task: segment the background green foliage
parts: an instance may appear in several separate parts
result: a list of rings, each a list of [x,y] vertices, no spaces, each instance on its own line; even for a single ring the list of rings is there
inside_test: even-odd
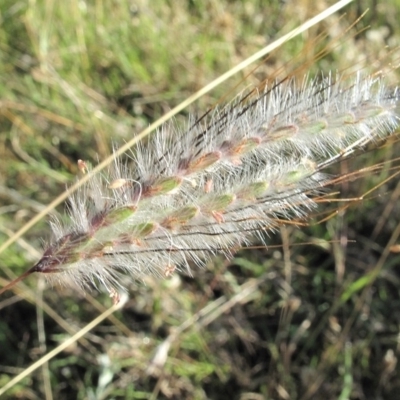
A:
[[[12,389],[3,398],[44,399],[312,399],[394,399],[400,397],[399,356],[399,256],[394,245],[399,243],[399,185],[392,179],[373,193],[373,200],[364,201],[324,223],[300,229],[290,226],[269,239],[271,246],[240,251],[232,261],[217,259],[194,277],[176,276],[163,282],[151,280],[131,286],[131,300],[123,310]],[[2,243],[73,182],[77,172],[76,161],[81,158],[95,163],[111,153],[113,142],[122,143],[186,97],[245,58],[331,4],[327,1],[248,1],[74,0],[1,0],[0,9],[0,237]],[[370,1],[371,10],[357,26],[357,31],[370,24],[372,28],[356,36],[349,32],[333,44],[331,54],[315,62],[317,35],[326,34],[328,40],[341,34],[369,5],[367,0],[348,6],[347,13],[340,21],[337,15],[279,49],[254,71],[249,70],[203,98],[175,122],[184,121],[189,111],[199,115],[223,96],[228,100],[247,87],[257,84],[280,68],[285,75],[302,64],[312,73],[365,65],[385,69],[396,56],[400,35],[396,16],[400,11],[399,1]],[[69,290],[45,288],[37,275],[19,286],[16,294],[3,295],[0,301],[0,386],[87,323],[111,302],[105,295],[84,296]],[[38,259],[43,238],[48,238],[48,225],[43,221],[0,255],[3,276],[9,278],[24,271]],[[359,196],[390,176],[389,163],[377,173],[337,187],[343,198]],[[394,159],[399,148],[394,144],[338,166],[337,174]],[[396,71],[387,78],[396,84],[398,77]],[[394,49],[390,59],[386,45]]]

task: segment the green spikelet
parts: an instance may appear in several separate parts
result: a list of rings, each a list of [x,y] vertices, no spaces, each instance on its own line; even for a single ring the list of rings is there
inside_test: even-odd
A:
[[[143,197],[149,197],[167,194],[172,192],[178,189],[182,182],[182,178],[173,176],[171,177],[164,177],[157,180],[149,187],[143,191]]]
[[[253,200],[257,198],[262,196],[267,191],[270,186],[268,182],[262,181],[264,182],[255,182],[247,186],[239,191],[237,195],[238,198],[246,200]]]

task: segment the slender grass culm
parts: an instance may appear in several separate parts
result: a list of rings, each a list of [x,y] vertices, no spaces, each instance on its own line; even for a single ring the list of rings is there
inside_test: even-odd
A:
[[[321,228],[297,238],[333,252],[336,260],[332,272],[310,246],[306,255],[291,254],[289,238],[295,226],[307,226],[311,220],[329,221],[326,230],[332,229],[331,215],[335,214],[343,222],[342,210],[370,195],[388,202],[370,237],[378,237],[381,227],[395,211],[398,169],[393,151],[384,160],[375,158],[376,153],[396,142],[400,121],[400,92],[388,75],[397,73],[396,50],[386,49],[370,63],[367,57],[352,60],[353,66],[327,67],[332,53],[346,40],[357,42],[338,20],[318,32],[312,49],[294,50],[289,62],[276,75],[268,69],[278,52],[251,71],[247,79],[258,78],[231,101],[221,100],[206,113],[163,122],[150,136],[148,128],[133,147],[130,136],[122,136],[126,144],[115,135],[113,155],[107,158],[100,138],[95,153],[76,154],[71,170],[79,175],[62,197],[67,200],[64,214],[50,216],[50,229],[42,253],[20,277],[1,281],[0,295],[10,289],[36,303],[57,325],[51,338],[62,342],[56,347],[45,337],[50,321],[37,319],[40,346],[30,337],[26,346],[36,349],[21,361],[6,352],[0,365],[0,398],[7,391],[11,396],[52,399],[157,398],[197,399],[216,398],[260,399],[365,398],[362,379],[377,380],[375,394],[388,393],[396,366],[395,343],[371,351],[373,334],[361,323],[370,317],[376,333],[384,322],[366,307],[371,289],[383,269],[384,258],[379,258],[367,271],[351,270],[349,279],[343,271],[344,234],[328,238]],[[83,118],[92,114],[106,125],[123,130],[112,118],[127,118],[120,103],[109,102],[110,116],[95,108],[106,101],[90,88],[95,79],[89,75],[92,53],[86,51],[89,56],[70,66],[81,80],[74,88],[57,70],[62,58],[48,65],[46,57],[38,58],[39,67],[32,67],[33,78],[58,92],[63,90]],[[79,323],[88,315],[73,318],[20,288],[21,281],[33,274],[46,278],[50,288],[60,288],[70,294],[61,296],[83,314],[89,301],[104,313],[85,326]],[[35,108],[9,99],[1,104],[3,116],[24,133],[30,130],[17,111]],[[38,100],[37,124],[46,127],[42,116],[68,127],[69,122],[49,107],[56,94],[52,93],[46,107]],[[25,315],[0,320],[0,331],[8,338],[15,332],[16,342],[24,343],[17,324]],[[107,311],[91,297],[93,288],[110,296],[115,304]],[[253,255],[271,245],[273,233],[282,231],[282,248],[262,256]],[[193,279],[186,281],[185,275],[196,274],[211,277],[198,293]],[[395,252],[399,229],[392,225],[393,235],[382,253]],[[106,51],[96,73],[104,68],[112,79],[116,79]],[[18,246],[29,247],[4,227],[4,231],[11,239],[3,242],[0,253],[18,239]],[[10,135],[10,146],[21,159],[29,161],[17,140]],[[236,253],[255,243],[261,247],[246,260]],[[110,315],[123,307],[133,315],[122,323]],[[57,146],[43,139],[45,150],[62,160],[62,148],[58,154],[52,149]],[[379,359],[380,376],[372,379],[369,366]],[[89,46],[85,31],[77,28],[78,43]],[[99,334],[86,334],[106,317],[111,322],[99,328]],[[377,177],[372,187],[359,184],[366,175]],[[152,294],[142,296],[143,284],[131,290],[134,282],[145,282]],[[35,208],[41,218],[55,207],[56,200],[49,209]],[[396,283],[396,276],[385,270],[382,278]],[[56,168],[50,168],[53,176],[65,187],[66,180],[58,177]],[[130,65],[134,57],[125,60],[121,52],[121,65]],[[38,47],[38,55],[47,47],[44,38]],[[337,35],[327,46],[323,36]],[[99,1],[93,14],[101,20]],[[35,219],[20,230],[21,234],[34,225]],[[126,305],[127,297],[122,293],[129,292],[134,299]],[[151,278],[169,278],[158,280],[159,292]],[[361,165],[359,155],[371,158]],[[81,125],[74,123],[72,130],[81,131]],[[376,253],[377,243],[367,242]],[[183,284],[192,288],[178,293]],[[388,296],[379,285],[379,296]],[[229,269],[221,259],[233,262]],[[283,268],[271,268],[273,260]],[[315,65],[321,58],[322,62],[317,73]],[[309,262],[315,271],[302,267]],[[130,9],[134,23],[137,11]],[[396,336],[390,324],[390,338]],[[41,376],[33,374],[41,366]],[[223,18],[220,26],[230,25]],[[333,32],[340,25],[342,33]],[[41,278],[37,290],[41,293]]]

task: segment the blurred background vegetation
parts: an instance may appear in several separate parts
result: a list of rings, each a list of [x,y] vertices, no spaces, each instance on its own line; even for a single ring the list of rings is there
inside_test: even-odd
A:
[[[339,211],[328,222],[302,227],[287,226],[267,240],[272,245],[239,251],[233,260],[216,259],[193,277],[175,276],[168,280],[132,284],[129,303],[122,310],[6,393],[4,399],[226,399],[249,400],[272,399],[400,399],[399,351],[400,344],[399,205],[400,184],[392,178],[366,199],[343,211],[336,203],[329,207]],[[262,47],[331,5],[333,1],[302,1],[123,0],[1,0],[0,5],[0,237],[3,242],[75,181],[78,158],[97,163],[112,152],[112,143],[123,143],[185,98]],[[355,1],[341,18],[338,14],[279,49],[256,69],[252,67],[206,96],[175,120],[183,124],[189,112],[199,116],[221,98],[226,102],[246,88],[298,69],[298,75],[369,65],[387,71],[389,83],[396,84],[399,75],[394,68],[398,58],[400,1]],[[0,299],[0,387],[110,306],[109,297],[96,293],[85,296],[70,290],[46,287],[40,277],[34,276]],[[399,151],[396,142],[337,166],[336,174],[386,162],[377,172],[337,188],[343,198],[359,197],[389,177]],[[0,255],[2,277],[9,279],[29,268],[39,257],[43,241],[50,237],[47,222],[43,220]],[[316,38],[324,36],[331,45],[329,54],[316,61]],[[344,32],[368,6],[372,8],[351,32]]]

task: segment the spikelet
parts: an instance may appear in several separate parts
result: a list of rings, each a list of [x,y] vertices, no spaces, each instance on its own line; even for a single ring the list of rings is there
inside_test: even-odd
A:
[[[222,253],[229,258],[232,248],[249,243],[258,232],[274,230],[284,220],[306,218],[316,207],[313,197],[325,191],[329,180],[322,170],[370,143],[394,134],[399,125],[399,92],[386,88],[382,78],[358,75],[352,78],[329,77],[317,80],[305,78],[299,89],[292,80],[274,85],[250,97],[239,99],[224,108],[214,111],[211,117],[190,123],[188,128],[181,130],[169,124],[160,129],[146,144],[139,145],[128,162],[116,161],[108,172],[94,176],[69,199],[69,224],[52,221],[53,238],[38,263],[26,273],[44,272],[51,282],[74,285],[84,289],[103,286],[117,302],[117,291],[124,287],[122,276],[130,275],[135,281],[149,275],[166,278],[176,270],[191,273],[193,266],[202,266],[213,254]],[[87,163],[79,161],[81,172],[88,169]]]

